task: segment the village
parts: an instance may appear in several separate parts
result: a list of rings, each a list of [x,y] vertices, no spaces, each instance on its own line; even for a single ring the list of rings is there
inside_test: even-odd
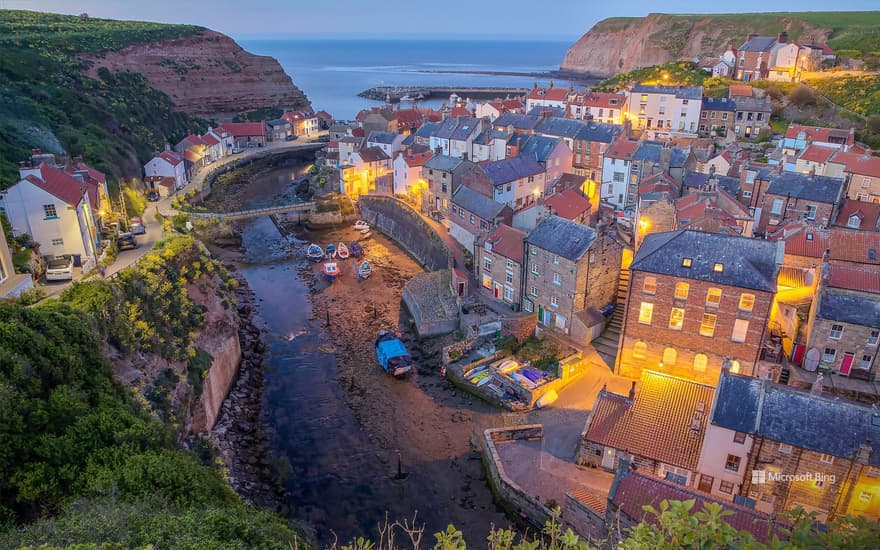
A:
[[[857,140],[855,130],[792,124],[779,133],[772,128],[773,99],[751,81],[797,82],[804,71],[817,71],[835,55],[826,45],[795,45],[782,33],[773,37],[751,36],[699,66],[714,76],[730,78],[727,97],[706,97],[703,88],[667,82],[633,83],[619,93],[535,85],[526,95],[476,103],[455,95],[441,109],[423,109],[413,100],[366,109],[350,122],[335,121],[327,112],[291,111],[268,121],[224,123],[166,148],[144,165],[143,190],[149,201],[167,203],[209,167],[228,158],[320,136],[327,142],[320,158],[331,169],[327,188],[359,205],[364,224],[397,238],[381,221],[390,208],[436,240],[449,261],[409,280],[402,293],[420,336],[459,335],[443,353],[444,375],[457,386],[510,411],[529,411],[575,400],[587,413],[585,424],[567,427],[580,434],[576,446],[542,479],[522,466],[543,451],[541,424],[527,424],[485,432],[490,482],[508,504],[539,526],[559,508],[565,521],[583,535],[607,536],[613,525],[638,523],[644,506],[664,499],[719,503],[732,513],[727,521],[765,541],[783,524],[778,516],[799,507],[827,522],[847,514],[880,520],[880,257],[880,158]],[[79,158],[61,160],[37,150],[20,167],[21,180],[4,192],[2,205],[15,237],[27,234],[44,256],[70,258],[69,273],[87,273],[106,264],[109,194],[106,177]],[[28,274],[15,274],[5,239],[0,239],[0,296],[15,296],[34,285]],[[544,483],[558,487],[549,501],[534,495]]]

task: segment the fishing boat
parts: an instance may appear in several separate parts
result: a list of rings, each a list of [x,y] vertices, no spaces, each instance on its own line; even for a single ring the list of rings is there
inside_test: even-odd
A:
[[[366,260],[358,266],[356,271],[357,277],[361,280],[365,280],[371,275],[372,271],[371,265]]]
[[[322,272],[328,281],[332,282],[336,279],[339,274],[338,267],[335,262],[328,262],[323,264]]]
[[[354,225],[354,229],[357,231],[362,231],[370,228],[369,224],[366,221],[362,220],[358,220]]]
[[[375,350],[378,364],[382,367],[384,371],[396,377],[402,377],[412,370],[412,360],[402,341],[390,330],[382,329],[379,332],[375,341]]]
[[[351,241],[348,246],[351,256],[355,258],[359,258],[363,256],[364,251],[362,246],[356,241]]]
[[[324,258],[324,250],[318,245],[313,243],[308,246],[307,251],[307,257],[310,261],[317,262]]]
[[[369,228],[360,232],[360,235],[359,240],[364,240],[368,239],[372,236],[372,232]]]
[[[332,259],[336,257],[337,253],[335,245],[331,243],[326,246],[326,256],[328,259]]]
[[[538,408],[542,408],[550,405],[558,399],[558,395],[556,391],[551,389],[545,393],[536,401],[535,406]]]
[[[339,259],[348,259],[350,255],[349,248],[342,242],[340,242],[337,247],[337,255]]]

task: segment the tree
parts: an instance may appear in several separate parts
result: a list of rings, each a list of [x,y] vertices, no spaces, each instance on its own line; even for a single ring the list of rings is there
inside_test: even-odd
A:
[[[810,88],[804,85],[800,85],[791,91],[788,97],[790,103],[801,108],[811,106],[815,106],[817,102],[815,94]]]
[[[875,135],[880,134],[880,115],[870,115],[867,120],[867,128],[870,133]]]

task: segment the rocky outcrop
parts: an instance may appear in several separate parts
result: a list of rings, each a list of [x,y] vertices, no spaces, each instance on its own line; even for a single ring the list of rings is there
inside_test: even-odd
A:
[[[164,92],[178,109],[191,115],[228,121],[239,112],[270,108],[295,109],[310,108],[310,103],[304,94],[293,82],[274,58],[252,54],[244,50],[228,36],[209,30],[170,40],[132,45],[119,50],[81,58],[89,62],[88,76],[97,77],[99,68],[106,68],[112,72],[128,71],[142,73],[151,87]]]
[[[600,76],[610,76],[619,72],[678,60],[721,55],[729,44],[738,47],[744,42],[748,34],[759,29],[762,34],[773,35],[786,30],[792,42],[804,38],[817,42],[825,42],[832,30],[822,28],[796,17],[789,17],[783,14],[709,15],[684,15],[652,14],[641,18],[612,18],[599,22],[576,42],[567,52],[561,65],[561,70]]]

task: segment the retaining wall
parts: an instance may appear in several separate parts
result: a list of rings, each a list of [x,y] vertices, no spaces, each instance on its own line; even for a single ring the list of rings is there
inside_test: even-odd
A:
[[[425,267],[428,271],[433,271],[453,268],[453,256],[446,244],[415,210],[401,200],[392,197],[378,196],[361,196],[358,205],[363,218],[373,227],[392,239]]]

